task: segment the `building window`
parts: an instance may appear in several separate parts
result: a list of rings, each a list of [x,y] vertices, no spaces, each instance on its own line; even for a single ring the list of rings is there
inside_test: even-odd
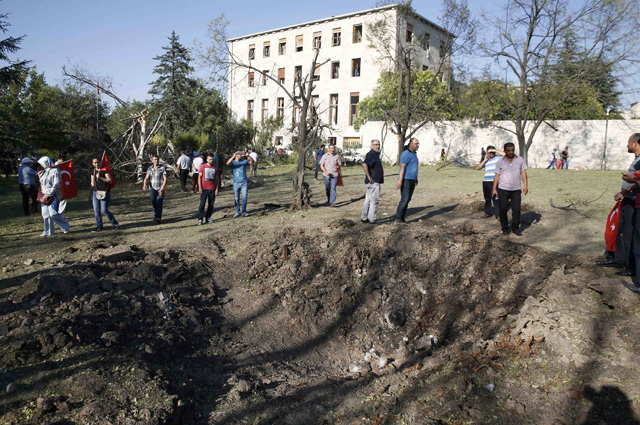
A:
[[[249,72],[248,75],[248,86],[250,87],[254,87],[255,85],[254,76],[254,72]]]
[[[428,66],[427,65],[423,65],[422,67],[422,71],[426,71],[428,70]]]
[[[266,86],[269,72],[268,70],[264,70],[262,73],[262,86]]]
[[[285,82],[285,68],[279,68],[278,71],[278,79],[280,84],[284,84]]]
[[[340,46],[341,42],[341,28],[334,28],[332,32],[332,46]]]
[[[251,60],[255,59],[255,45],[250,45],[249,48],[248,59]]]
[[[362,24],[358,24],[353,26],[353,43],[360,43],[362,40],[362,30],[363,28]]]
[[[264,42],[263,47],[263,57],[269,57],[270,55],[270,42],[266,41],[268,42]]]
[[[343,148],[346,149],[358,149],[362,148],[362,139],[359,137],[345,137],[343,140]]]
[[[300,112],[300,108],[296,105],[293,106],[292,121],[293,125],[296,125],[298,122]]]
[[[332,125],[337,125],[338,117],[338,94],[332,94],[330,95],[329,116],[329,124]]]
[[[282,142],[283,138],[282,136],[276,136],[275,139],[275,146],[282,146]]]
[[[321,32],[315,32],[313,36],[313,48],[316,49],[320,49],[321,47]]]
[[[328,144],[331,145],[336,145],[337,143],[337,138],[335,137],[328,137]]]
[[[262,101],[261,120],[262,125],[264,125],[268,117],[268,99],[263,99]]]
[[[278,50],[279,55],[285,55],[286,53],[286,39],[280,39],[279,43]]]
[[[316,64],[313,75],[313,81],[319,81],[320,79],[320,65],[318,64]]]
[[[299,52],[303,51],[303,35],[297,35],[296,38],[296,52]]]
[[[340,64],[339,60],[335,62],[332,62],[332,66],[331,71],[332,79],[336,79],[339,78]]]
[[[352,77],[359,77],[361,72],[360,66],[361,64],[361,59],[359,58],[357,59],[352,59]]]
[[[425,51],[428,51],[430,46],[430,35],[429,33],[425,33],[423,39],[423,47]]]
[[[302,77],[302,66],[295,66],[295,79],[298,81],[300,81]]]
[[[312,117],[318,116],[317,115],[317,107],[319,104],[319,96],[317,95],[313,95],[311,99],[311,113]]]
[[[357,93],[351,93],[350,96],[350,108],[349,121],[349,125],[353,125],[353,123],[358,117],[358,109],[359,97],[359,93],[355,92]]]
[[[407,24],[406,35],[406,42],[408,43],[412,43],[413,41],[413,27],[411,24]]]
[[[284,114],[284,98],[282,97],[278,98],[277,99],[277,112],[276,116],[280,119],[283,118]]]
[[[253,122],[253,111],[254,101],[252,100],[248,100],[247,103],[247,120]]]
[[[440,45],[440,57],[441,59],[445,57],[446,51],[445,43],[443,42],[441,42]]]

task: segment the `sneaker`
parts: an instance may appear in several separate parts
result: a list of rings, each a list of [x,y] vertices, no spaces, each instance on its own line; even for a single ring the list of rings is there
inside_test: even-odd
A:
[[[233,217],[233,218],[237,218],[241,216],[240,215],[239,213],[235,213]]]
[[[203,224],[203,221],[202,220],[198,220],[197,226],[198,224],[199,226]]]
[[[360,219],[361,223],[369,223],[369,220],[367,219],[361,219],[361,221]]]
[[[63,234],[68,234],[69,232],[69,230],[62,230]]]
[[[511,231],[513,232],[513,233],[518,236],[522,236],[522,231],[519,229],[515,229]]]
[[[506,229],[507,230],[502,230],[502,235],[505,235],[506,236],[510,234],[510,230]]]
[[[212,222],[211,220],[207,218],[206,220],[205,218],[205,224],[208,224]]]
[[[156,224],[159,224],[157,225],[161,224],[161,220],[160,218],[156,218],[155,220]]]
[[[46,237],[51,236],[47,234],[43,232],[43,233],[38,236],[42,237]]]
[[[113,225],[113,229],[115,230],[119,230],[119,225],[117,224],[115,225]]]
[[[244,217],[246,217],[250,216],[250,214],[246,212],[242,213],[243,218]]]
[[[98,232],[102,231],[102,228],[94,228],[96,229],[92,230],[92,234],[94,232]]]

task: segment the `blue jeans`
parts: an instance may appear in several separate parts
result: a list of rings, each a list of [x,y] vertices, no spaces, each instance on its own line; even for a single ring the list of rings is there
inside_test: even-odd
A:
[[[202,221],[205,217],[208,221],[212,215],[214,209],[215,195],[215,190],[205,190],[203,189],[201,194],[199,207],[198,214],[198,220]],[[205,204],[208,200],[208,206],[205,215]],[[245,192],[245,200],[246,198],[246,190]]]
[[[550,164],[549,165],[546,169],[555,169],[556,165],[555,167],[555,158],[554,160],[550,160]]]
[[[110,191],[107,191],[105,198],[99,201],[96,197],[96,193],[94,190],[92,193],[92,200],[97,229],[102,229],[103,225],[101,214],[101,211],[108,218],[112,225],[117,226],[118,222],[113,215],[108,209],[109,204],[110,200]]]
[[[320,169],[319,162],[320,161],[316,162],[316,166],[314,174],[314,179],[316,179],[316,181],[318,176],[318,172]]]
[[[562,163],[561,169],[568,169],[569,165],[568,164],[568,160],[566,159],[564,159]]]
[[[336,191],[337,180],[337,176],[323,176],[324,184],[326,189],[326,193],[328,204],[331,205],[336,201],[337,194]]]
[[[153,208],[154,214],[154,219],[162,219],[163,204],[164,194],[159,196],[159,191],[154,189],[151,186],[149,192]]]
[[[416,185],[418,180],[403,179],[401,187],[401,199],[397,209],[396,216],[396,221],[405,221],[406,214],[408,207],[410,201]]]
[[[246,213],[246,209],[248,188],[248,182],[244,181],[239,183],[233,183],[234,196],[235,200],[235,209],[236,213]],[[240,197],[242,203],[240,211]]]

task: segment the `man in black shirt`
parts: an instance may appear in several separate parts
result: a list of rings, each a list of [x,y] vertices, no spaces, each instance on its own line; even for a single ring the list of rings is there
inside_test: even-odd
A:
[[[376,217],[380,194],[380,186],[384,181],[383,169],[380,157],[380,153],[381,145],[379,140],[372,140],[371,145],[371,149],[367,154],[363,163],[363,167],[365,174],[366,195],[361,214],[361,222],[365,223],[376,224]]]

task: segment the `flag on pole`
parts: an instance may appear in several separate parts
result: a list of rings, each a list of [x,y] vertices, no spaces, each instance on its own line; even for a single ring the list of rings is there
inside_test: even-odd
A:
[[[105,151],[103,154],[100,164],[100,170],[103,171],[107,171],[110,175],[112,180],[109,187],[111,189],[113,189],[116,185],[115,177],[110,167],[110,165]]]
[[[620,209],[621,201],[618,201],[615,205],[612,210],[608,216],[607,221],[605,232],[605,237],[606,247],[607,251],[615,252],[617,234],[618,236],[618,229],[620,213]]]
[[[75,179],[75,175],[71,159],[69,160],[57,165],[59,171],[61,182],[60,186],[61,200],[66,200],[77,196],[77,188]]]

